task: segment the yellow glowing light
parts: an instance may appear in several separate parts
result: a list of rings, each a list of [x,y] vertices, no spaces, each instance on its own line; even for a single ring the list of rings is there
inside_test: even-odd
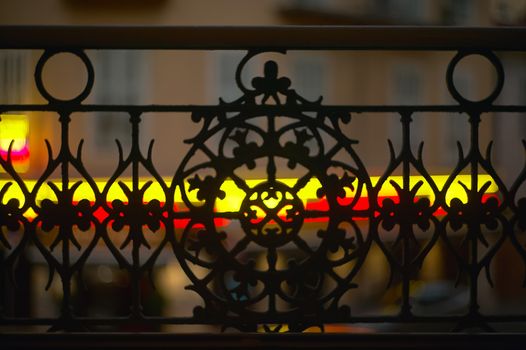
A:
[[[217,199],[215,205],[217,211],[224,212],[238,212],[245,197],[245,192],[238,187],[233,180],[225,180],[220,189],[226,193],[225,199]],[[464,189],[459,183],[460,181],[470,188],[471,175],[458,175],[446,195],[446,200],[448,204],[452,198],[458,198],[464,202],[468,200]],[[296,194],[303,202],[320,200],[317,196],[317,190],[322,186],[317,179],[312,179]],[[159,183],[153,182],[146,191],[143,198],[146,203],[154,199],[165,202],[165,193]],[[397,193],[390,181],[393,181],[401,186],[403,180],[402,176],[393,176],[388,178],[379,192],[379,197],[396,197]],[[94,192],[86,181],[84,180],[74,193],[74,201],[79,201],[83,199],[87,199],[93,202],[95,198]],[[413,187],[418,181],[424,181],[416,196],[434,198],[434,194],[430,186],[422,176],[411,176],[409,186]],[[126,202],[127,198],[118,183],[114,183],[108,191],[106,200],[110,202],[117,199]],[[22,204],[24,200],[23,192],[14,182],[4,196],[3,202],[5,203],[12,198],[17,198]],[[36,198],[38,202],[44,199],[56,200],[56,196],[46,181],[41,187]],[[498,187],[489,175],[478,175],[478,189],[486,182],[492,182],[485,194],[493,194],[498,192]],[[443,188],[449,176],[445,175],[436,175],[431,177],[439,190]],[[190,201],[196,203],[200,202],[196,197],[197,191],[188,191],[189,184],[186,184],[186,192]],[[253,188],[266,180],[262,179],[251,179],[245,181],[248,187]],[[107,179],[96,179],[95,183],[99,191],[103,191],[107,184]],[[297,179],[287,178],[277,180],[292,188],[296,184]],[[264,202],[269,208],[277,206],[279,199],[268,199]],[[25,185],[31,192],[36,184],[36,180],[26,180]],[[122,179],[123,185],[131,189],[133,187],[131,179]],[[182,200],[180,191],[176,191],[174,201],[181,204]],[[140,179],[139,188],[143,187],[151,179]],[[8,182],[13,181],[3,178],[0,182],[0,189]],[[371,177],[371,182],[373,186],[377,184],[379,177]],[[60,190],[61,186],[61,180],[51,180]],[[71,179],[71,184],[81,180]],[[366,197],[367,193],[363,191],[361,196]],[[170,179],[164,179],[169,183]]]
[[[238,211],[246,193],[238,187],[233,180],[227,180],[222,184],[221,188],[226,194],[225,198],[216,201],[216,207],[218,211]],[[448,203],[454,198],[459,198],[464,204],[467,200],[467,195],[464,189],[459,182],[464,183],[469,189],[471,181],[471,175],[458,175],[455,180],[451,185],[446,195],[446,203]],[[322,185],[317,179],[313,178],[298,192],[298,196],[304,203],[309,200],[318,200],[317,191]],[[402,188],[403,180],[403,176],[390,176],[384,183],[378,194],[379,197],[397,197],[398,193],[391,183],[392,180]],[[424,182],[417,192],[417,196],[434,199],[434,194],[432,188],[423,176],[410,176],[410,187],[413,188],[420,181]],[[486,192],[488,194],[497,193],[498,187],[489,175],[478,175],[478,190],[485,183],[489,181],[492,182]],[[431,177],[439,190],[443,188],[449,177],[448,175],[435,175]],[[297,179],[291,178],[286,179],[279,179],[279,181],[292,188],[296,184]],[[262,178],[257,180],[246,180],[247,185],[251,188],[264,181]],[[380,179],[379,175],[370,178],[373,187],[377,184]],[[367,192],[364,190],[360,196],[367,197]],[[346,191],[347,195],[351,195],[351,191]]]
[[[458,175],[452,183],[446,194],[446,203],[448,203],[454,198],[459,198],[464,204],[467,200],[467,195],[464,189],[460,183],[462,183],[469,188],[471,187],[471,175]],[[434,193],[431,187],[427,181],[423,176],[410,176],[410,188],[413,188],[420,180],[424,183],[417,192],[417,196],[429,197],[432,201],[434,198]],[[390,182],[393,181],[402,187],[403,181],[403,176],[391,176],[384,184],[379,194],[380,197],[389,197],[398,196],[397,192]],[[498,187],[490,176],[484,174],[482,175],[478,175],[478,190],[488,181],[491,183],[489,187],[486,191],[487,195],[498,192]],[[430,177],[440,191],[443,188],[449,178],[449,175],[434,175]],[[373,186],[377,184],[379,177],[371,177],[371,181]]]
[[[20,150],[25,146],[25,142],[29,131],[29,124],[26,115],[12,115],[2,114],[0,117],[0,148],[3,150],[7,150],[11,141],[14,140],[13,151]]]
[[[29,123],[26,115],[0,114],[0,155],[3,159],[7,159],[7,155],[11,144],[11,159],[15,169],[19,172],[26,172],[29,166],[29,150],[28,143]],[[0,169],[1,172],[4,169]]]

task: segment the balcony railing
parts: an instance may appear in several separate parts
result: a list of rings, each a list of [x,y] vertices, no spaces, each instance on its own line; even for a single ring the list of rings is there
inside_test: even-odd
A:
[[[45,104],[0,104],[0,115],[47,112],[56,116],[58,149],[48,143],[31,147],[46,147],[47,163],[35,179],[27,179],[16,167],[13,141],[1,157],[0,222],[2,293],[0,324],[8,329],[64,331],[149,330],[165,325],[209,325],[209,329],[257,332],[350,331],[380,325],[393,326],[392,330],[434,329],[460,331],[525,331],[526,312],[496,313],[481,311],[481,285],[494,284],[495,274],[513,270],[526,271],[525,229],[526,201],[522,193],[526,176],[526,162],[518,155],[521,170],[505,177],[494,163],[491,144],[481,144],[481,129],[491,113],[524,116],[526,105],[496,103],[507,83],[501,54],[526,51],[525,28],[251,27],[236,28],[182,27],[0,27],[0,49],[43,50],[33,73],[37,89]],[[452,51],[443,82],[455,103],[447,104],[404,105],[324,104],[321,99],[309,100],[295,90],[295,82],[281,73],[278,63],[267,59],[249,84],[243,77],[245,66],[267,52],[286,55],[296,50],[343,51],[371,51],[378,56],[397,51]],[[241,92],[236,100],[212,105],[172,104],[98,104],[86,103],[98,74],[86,50],[245,50],[232,79]],[[116,141],[117,163],[104,182],[94,177],[84,162],[82,144],[72,147],[71,124],[77,113],[120,112],[129,116],[129,150]],[[469,144],[457,146],[456,160],[445,176],[438,177],[424,160],[425,148],[412,145],[414,118],[439,117],[452,112],[468,124]],[[439,245],[456,272],[456,288],[465,288],[467,301],[455,312],[415,312],[415,290],[420,270]],[[88,301],[90,292],[82,285],[83,273],[101,253],[127,277],[128,310],[120,316],[95,316],[78,306]],[[150,315],[144,311],[144,290],[155,288],[155,270],[169,259],[188,279],[186,287],[199,297],[191,315],[180,316],[163,313]],[[361,313],[351,306],[353,294],[359,292],[368,272],[364,267],[374,250],[389,269],[384,287],[398,292],[396,313]],[[47,62],[59,53],[69,53],[80,59],[87,73],[86,85],[77,96],[63,100],[47,90],[43,72]],[[173,150],[155,150],[152,143],[144,148],[140,136],[144,119],[155,113],[177,113],[199,125],[199,130],[182,140],[174,139]],[[27,292],[28,285],[14,283],[24,264],[46,266],[45,284],[30,278],[30,288],[44,294],[53,284],[61,308],[58,317],[40,317],[16,312],[14,306]],[[479,101],[468,100],[459,90],[453,75],[462,59],[479,56],[489,61],[496,77],[493,90]],[[368,344],[380,348],[402,344],[402,337],[320,338],[306,336],[271,338],[251,346],[282,343],[337,347]],[[355,114],[397,115],[400,145],[372,135],[351,136]],[[462,343],[464,347],[491,347],[504,340],[510,348],[520,345],[521,336],[493,337],[486,335],[473,344],[469,335],[430,336],[425,340],[412,336],[422,346],[442,346]],[[389,158],[380,175],[370,172],[357,147],[366,137],[385,143]],[[168,157],[184,143],[189,149],[172,175],[158,172],[156,159]],[[512,254],[509,265],[494,271],[496,256]],[[47,344],[45,338],[26,337],[26,346]],[[525,148],[507,149],[506,154],[524,154]],[[224,336],[221,345],[236,346],[231,337]],[[211,334],[201,341],[218,345]],[[1,128],[5,120],[0,121],[0,137],[5,137],[7,127]],[[506,282],[521,286],[524,281],[514,279]],[[183,345],[189,338],[173,336]],[[27,255],[38,256],[29,263]],[[112,192],[123,192],[117,199]]]

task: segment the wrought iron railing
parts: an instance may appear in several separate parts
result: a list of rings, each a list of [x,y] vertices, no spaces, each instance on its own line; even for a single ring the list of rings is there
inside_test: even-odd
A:
[[[102,28],[4,27],[0,29],[0,46],[4,49],[44,49],[35,69],[35,83],[46,104],[0,104],[0,114],[27,112],[54,112],[60,125],[60,149],[54,149],[47,143],[48,164],[31,188],[13,166],[10,150],[0,163],[7,181],[0,190],[0,240],[5,292],[10,285],[16,291],[9,278],[27,249],[34,249],[48,268],[48,283],[61,282],[60,315],[56,318],[18,317],[10,314],[4,302],[0,314],[0,323],[5,326],[45,325],[54,330],[87,330],[98,325],[205,324],[246,331],[303,331],[312,327],[322,330],[326,324],[404,324],[445,323],[457,330],[476,329],[487,331],[495,324],[507,323],[520,328],[526,323],[526,314],[483,314],[479,309],[479,280],[486,278],[491,283],[491,262],[505,243],[511,245],[521,265],[508,268],[524,270],[526,251],[521,236],[526,228],[526,200],[519,195],[526,178],[526,164],[510,184],[505,182],[492,162],[491,146],[480,145],[479,133],[486,114],[494,112],[525,113],[526,106],[494,104],[505,84],[504,70],[498,52],[525,50],[525,29],[378,28],[325,27],[231,28]],[[264,62],[261,74],[246,85],[240,77],[246,62],[260,53],[300,50],[372,50],[381,56],[383,50],[456,51],[448,67],[444,82],[456,102],[450,105],[327,105],[304,98],[294,90],[294,82],[281,74],[275,61]],[[233,78],[242,93],[237,100],[213,105],[101,105],[84,103],[97,76],[85,49],[144,49],[247,50]],[[82,160],[82,144],[72,150],[69,132],[73,112],[127,112],[131,128],[131,147],[127,154],[117,142],[118,163],[105,185],[99,187]],[[74,313],[72,284],[89,262],[94,251],[102,249],[129,276],[131,293],[129,314],[119,317],[88,317]],[[469,301],[462,313],[417,315],[412,311],[411,283],[436,244],[445,246],[469,292]],[[458,147],[457,161],[446,180],[439,185],[428,169],[419,149],[411,146],[412,115],[419,113],[464,113],[470,128],[469,148]],[[152,274],[160,255],[167,253],[176,260],[190,281],[188,287],[203,300],[189,317],[145,315],[142,310],[141,281]],[[169,180],[155,169],[153,142],[146,150],[140,144],[141,121],[148,112],[187,112],[202,129],[184,140],[191,148]],[[356,279],[373,245],[379,248],[390,269],[390,286],[396,281],[401,287],[400,312],[392,315],[356,315],[347,304],[347,294],[361,288]],[[355,147],[358,142],[347,135],[354,113],[394,113],[400,116],[401,148],[389,144],[390,159],[374,182]],[[61,52],[71,53],[81,59],[89,75],[83,92],[70,100],[60,100],[47,91],[41,74],[48,59]],[[470,54],[485,57],[496,70],[496,84],[490,95],[478,102],[469,101],[459,93],[452,77],[458,62]],[[230,198],[226,183],[242,193],[237,210],[218,210],[216,203]],[[250,170],[263,164],[263,181],[251,182],[237,172],[241,168]],[[299,193],[307,186],[313,187],[321,207],[308,207]],[[447,197],[461,174],[466,174],[461,186],[467,199]],[[95,200],[73,198],[80,181],[89,187]],[[151,183],[161,188],[162,198],[145,201],[144,194]],[[285,180],[280,177],[280,166],[303,171],[300,177]],[[321,220],[324,225],[308,238],[304,237],[308,220]],[[110,187],[120,186],[127,200],[109,200]],[[283,263],[279,255],[285,245],[299,256]],[[221,219],[234,222],[238,230],[226,233],[218,223]],[[22,192],[21,200],[3,198],[11,186]],[[54,198],[40,199],[39,193],[45,185],[52,187]],[[119,245],[110,237],[117,231],[125,232],[126,239]],[[79,244],[78,233],[91,230],[93,238]],[[388,187],[396,191],[396,196],[382,199],[381,190]],[[158,232],[154,245],[145,236],[147,231]],[[424,198],[417,193],[422,186],[429,187],[430,195]],[[56,235],[50,243],[41,238],[55,229]],[[52,181],[52,173],[60,173],[58,184]],[[131,171],[131,180],[122,181],[127,171]],[[394,238],[386,239],[386,231],[394,231]],[[488,186],[493,185],[497,189],[492,197]],[[523,148],[508,151],[523,154]],[[345,162],[336,156],[345,152]],[[151,182],[142,182],[146,172]],[[257,254],[264,268],[253,256]]]

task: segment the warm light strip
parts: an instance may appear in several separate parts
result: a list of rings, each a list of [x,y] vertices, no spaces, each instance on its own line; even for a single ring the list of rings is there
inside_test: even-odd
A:
[[[1,138],[0,136],[0,151],[3,155],[7,155],[11,143],[12,141],[13,145],[11,149],[12,154],[14,155],[18,153],[27,152],[28,148],[27,141],[25,138]]]
[[[28,119],[26,115],[0,114],[0,157],[6,160],[11,145],[11,160],[15,169],[19,172],[26,172],[29,166],[29,147],[28,143],[29,123]],[[4,171],[0,168],[0,172]]]
[[[232,180],[225,180],[220,189],[226,193],[225,198],[216,200],[216,210],[221,211],[238,211],[246,193],[238,187]],[[466,203],[467,197],[464,189],[459,182],[464,183],[469,189],[471,182],[471,175],[458,175],[452,184],[446,196],[447,203],[453,198],[457,198]],[[311,179],[297,194],[305,202],[319,200],[316,193],[321,186],[320,182],[316,179]],[[379,197],[398,197],[396,191],[390,182],[391,180],[402,186],[403,176],[390,176],[379,191]],[[143,201],[147,202],[155,199],[165,203],[165,194],[160,185],[155,180],[145,193]],[[422,176],[410,176],[410,185],[411,189],[419,180],[424,183],[416,194],[420,197],[428,197],[433,201],[434,195],[431,187]],[[88,183],[84,180],[75,192],[74,200],[87,199],[93,202],[96,198]],[[21,189],[14,182],[5,195],[3,201],[4,203],[13,198],[18,199],[21,203],[25,200]],[[127,199],[118,183],[114,183],[108,193],[108,203],[118,198],[126,203]],[[489,175],[479,175],[478,182],[479,189],[485,183],[489,181],[491,184],[485,194],[492,194],[498,192],[498,187]],[[37,200],[50,199],[55,201],[57,197],[46,182],[38,192]],[[448,178],[448,175],[435,175],[431,177],[439,189],[442,189]],[[103,190],[107,183],[106,179],[95,179],[99,192]],[[292,178],[277,179],[288,186],[293,187],[297,180]],[[245,180],[248,186],[252,188],[265,180],[261,179]],[[198,202],[195,190],[188,192],[188,184],[186,184],[190,202]],[[26,180],[25,184],[30,192],[34,187],[37,180]],[[177,191],[174,198],[176,203],[182,203],[181,192]],[[128,178],[121,180],[128,188],[132,188],[132,180]],[[149,179],[140,179],[138,188],[142,188]],[[380,177],[370,177],[373,187],[378,181]],[[10,180],[1,178],[0,183],[0,189]],[[61,189],[61,180],[51,180],[57,187]],[[81,180],[77,179],[70,179],[70,185]],[[363,190],[361,197],[367,197],[367,193]],[[348,190],[347,196],[352,197],[353,193]],[[164,179],[169,183],[170,179]]]
[[[216,207],[218,211],[238,211],[245,194],[233,181],[225,181],[221,188],[226,193],[226,197],[222,200],[216,200]],[[469,188],[471,184],[471,175],[458,175],[450,187],[446,195],[446,202],[449,203],[451,199],[458,198],[463,202],[467,202],[467,195],[464,189],[460,184],[460,181]],[[321,186],[320,182],[316,179],[311,179],[304,188],[298,192],[298,197],[305,202],[319,200],[317,196],[317,191]],[[403,188],[403,176],[391,176],[384,183],[378,194],[379,198],[386,197],[399,197],[391,181],[396,183]],[[423,176],[410,176],[410,187],[412,188],[420,181],[424,182],[416,194],[420,197],[428,197],[434,201],[434,192]],[[489,181],[491,184],[485,194],[492,194],[498,192],[498,187],[489,175],[479,175],[478,180],[478,187],[481,188],[483,184]],[[450,175],[433,175],[432,179],[440,191],[443,188]],[[290,179],[279,179],[279,181],[292,188],[298,179],[288,178]],[[252,187],[266,180],[247,180],[247,186]],[[374,187],[380,179],[380,176],[373,176],[369,179]],[[366,190],[362,189],[361,197],[366,199],[367,195]],[[352,197],[353,192],[346,188],[346,193],[348,197]]]
[[[15,162],[19,160],[25,160],[30,157],[29,156],[29,148],[25,142],[18,144],[16,144],[16,139],[11,150],[11,159]],[[8,148],[6,149],[0,148],[0,155],[3,159],[7,159],[8,153]],[[0,140],[0,144],[2,142],[1,138]]]

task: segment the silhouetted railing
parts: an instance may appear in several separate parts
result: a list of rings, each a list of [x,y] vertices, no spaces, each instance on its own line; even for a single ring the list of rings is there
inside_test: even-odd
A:
[[[180,28],[0,27],[0,49],[44,49],[35,69],[35,84],[45,104],[2,104],[0,114],[53,111],[60,126],[59,149],[46,144],[49,157],[46,167],[30,187],[13,164],[13,142],[0,162],[4,181],[0,193],[0,240],[4,289],[0,323],[5,326],[49,326],[51,330],[84,331],[106,325],[122,325],[124,330],[147,325],[216,325],[222,330],[299,332],[339,324],[446,324],[457,330],[492,330],[495,324],[510,330],[524,329],[526,314],[487,314],[480,311],[480,280],[492,281],[491,263],[504,245],[511,246],[519,264],[508,268],[525,270],[526,250],[522,237],[526,228],[526,199],[519,195],[526,178],[526,166],[507,184],[492,162],[491,146],[480,145],[480,126],[488,112],[525,113],[526,106],[494,104],[505,84],[504,69],[497,52],[525,50],[526,29],[518,28],[392,28],[374,27]],[[294,88],[294,81],[281,75],[278,64],[270,60],[261,65],[261,73],[246,85],[241,76],[247,61],[262,53],[301,50],[372,50],[381,56],[385,50],[456,50],[447,70],[444,82],[455,103],[447,105],[329,105],[302,97]],[[241,93],[237,100],[211,105],[106,105],[85,103],[98,76],[85,49],[146,49],[247,50],[233,77]],[[73,112],[121,112],[129,115],[131,148],[127,152],[117,140],[118,163],[104,185],[97,182],[83,162],[82,142],[72,150],[70,127]],[[434,247],[442,245],[470,294],[465,308],[454,314],[413,313],[412,283]],[[467,149],[459,144],[456,164],[440,183],[424,162],[422,145],[417,149],[411,144],[413,114],[464,113],[470,136]],[[97,249],[103,251],[128,275],[130,288],[129,313],[118,317],[92,317],[77,313],[73,304],[82,304],[82,272]],[[174,174],[166,178],[157,170],[154,155],[170,156],[154,149],[152,141],[147,149],[140,145],[141,122],[151,112],[185,112],[202,127],[196,135],[187,135],[189,150]],[[192,316],[149,316],[143,312],[142,290],[152,277],[161,255],[173,257],[189,280],[187,288],[197,293],[202,302],[195,306]],[[60,283],[60,314],[57,318],[21,317],[9,312],[10,295],[25,287],[12,283],[21,260],[29,249],[37,253],[48,269],[47,286],[33,285],[42,294],[52,283]],[[353,125],[352,115],[367,112],[399,114],[401,146],[388,143],[390,157],[382,174],[374,179],[355,147],[362,140],[349,138],[347,132]],[[356,281],[373,246],[379,249],[390,270],[387,287],[400,286],[399,312],[388,315],[359,314],[349,307],[347,298],[362,287]],[[85,88],[75,97],[62,101],[46,89],[42,69],[51,57],[64,51],[80,58],[88,73]],[[488,59],[497,74],[493,91],[480,101],[469,101],[458,90],[452,75],[462,58],[474,55]],[[77,190],[82,183],[93,196],[80,199]],[[159,198],[145,198],[149,187],[158,187]],[[125,199],[110,199],[114,187],[123,191]],[[282,169],[300,174],[292,179],[281,175]],[[54,195],[43,198],[41,192],[49,185]],[[122,232],[126,238],[117,243],[112,235]],[[9,197],[9,188],[21,193],[17,199]],[[509,153],[524,153],[524,149],[510,149]],[[306,200],[306,190],[314,194]],[[231,206],[220,207],[226,200]],[[395,194],[385,195],[386,188]]]

